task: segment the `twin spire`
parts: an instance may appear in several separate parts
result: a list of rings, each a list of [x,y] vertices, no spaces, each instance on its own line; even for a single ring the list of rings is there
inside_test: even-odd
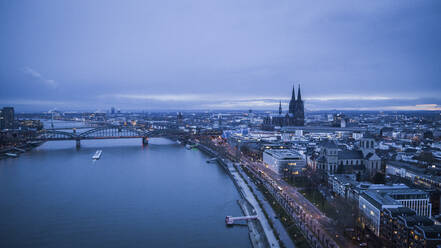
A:
[[[292,96],[289,105],[289,111],[290,113],[294,113],[295,109],[296,102],[300,102],[302,101],[301,94],[300,83],[298,87],[297,99],[296,101],[295,86],[293,83]],[[281,102],[280,100],[279,107],[279,114],[283,113],[282,112]]]
[[[293,83],[292,96],[291,100],[296,101],[295,90],[295,86]],[[301,96],[300,83],[298,87],[297,100],[300,101],[301,101]]]
[[[295,86],[293,83],[292,95],[291,100],[294,101],[296,100],[295,91]]]

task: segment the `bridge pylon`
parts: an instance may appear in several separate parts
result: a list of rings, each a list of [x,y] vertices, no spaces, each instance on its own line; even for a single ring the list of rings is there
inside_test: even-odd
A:
[[[76,147],[78,150],[81,146],[80,139],[76,139]]]

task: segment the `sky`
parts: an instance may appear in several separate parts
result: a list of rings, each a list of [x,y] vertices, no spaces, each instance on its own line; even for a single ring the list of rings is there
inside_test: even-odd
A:
[[[31,1],[1,0],[0,5],[0,106],[13,106],[19,111],[76,110],[107,110],[113,107],[123,110],[185,110],[248,109],[277,110],[279,100],[286,111],[293,85],[301,87],[306,110],[441,110],[441,1],[388,0],[368,1],[279,1],[243,0],[116,1],[112,0],[74,1]]]

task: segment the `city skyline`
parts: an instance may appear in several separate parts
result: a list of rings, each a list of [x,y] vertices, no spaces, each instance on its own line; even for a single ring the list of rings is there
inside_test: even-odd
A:
[[[123,4],[117,1],[60,3],[53,1],[44,1],[37,3],[6,2],[0,3],[0,34],[5,38],[0,41],[0,52],[4,55],[1,61],[0,78],[2,87],[0,104],[15,106],[18,111],[43,111],[51,109],[70,110],[106,110],[113,106],[125,110],[276,110],[281,99],[283,108],[287,110],[291,86],[301,84],[306,110],[441,110],[440,61],[441,27],[439,26],[441,5],[438,1],[403,1],[399,3],[380,1],[358,4],[348,1],[341,1],[336,4],[323,2],[319,5],[291,2],[274,3],[225,1],[218,3],[191,1],[170,4],[164,3],[134,2]]]

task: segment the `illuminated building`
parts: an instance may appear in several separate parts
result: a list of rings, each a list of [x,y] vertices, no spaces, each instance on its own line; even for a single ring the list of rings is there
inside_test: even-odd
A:
[[[265,165],[270,169],[279,174],[287,176],[288,175],[300,175],[302,171],[306,169],[306,161],[302,155],[298,152],[293,150],[283,149],[272,149],[270,150],[265,150],[263,153],[263,161]]]

